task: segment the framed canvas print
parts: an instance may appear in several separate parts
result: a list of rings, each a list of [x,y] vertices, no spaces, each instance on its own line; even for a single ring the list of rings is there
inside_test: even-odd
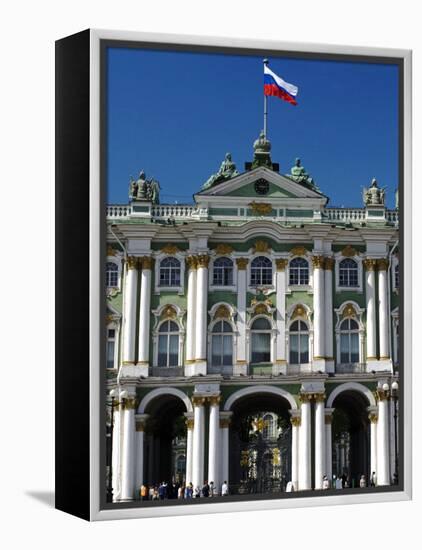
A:
[[[411,499],[411,293],[410,289],[411,115],[411,55],[409,51],[307,44],[87,30],[56,42],[56,211],[57,215],[56,456],[56,507],[89,520],[131,518]]]

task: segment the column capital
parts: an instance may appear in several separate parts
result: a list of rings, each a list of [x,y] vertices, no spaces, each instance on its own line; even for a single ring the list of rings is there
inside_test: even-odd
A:
[[[200,268],[208,268],[210,260],[210,256],[207,254],[198,254],[200,255],[196,256],[197,262],[197,267]]]
[[[288,263],[288,259],[284,258],[276,258],[275,262],[277,271],[285,271],[285,269]]]
[[[375,271],[377,264],[377,260],[372,258],[365,258],[362,263],[366,271]]]
[[[190,270],[196,270],[198,265],[197,258],[196,256],[192,255],[186,257],[185,261],[187,265]]]
[[[127,256],[126,260],[128,269],[130,270],[135,269],[137,269],[139,264],[139,258],[135,256]]]
[[[150,270],[153,268],[154,262],[154,258],[151,256],[144,256],[139,258],[139,267],[144,270]]]
[[[215,406],[220,404],[221,396],[219,395],[215,395],[208,397],[207,400],[210,406]]]
[[[376,260],[376,264],[379,271],[386,271],[388,268],[389,264],[389,260],[386,258],[381,258]]]
[[[378,401],[382,401],[387,400],[390,398],[390,394],[389,390],[383,390],[382,388],[378,388],[375,393],[375,395]]]
[[[247,266],[249,261],[248,258],[236,258],[236,262],[238,270],[246,270]]]
[[[299,416],[292,416],[290,419],[291,424],[295,427],[299,427],[301,424],[301,417]]]
[[[145,431],[146,426],[149,418],[151,416],[148,414],[136,414],[135,416],[136,430],[137,432],[141,432]]]
[[[195,407],[204,406],[204,405],[206,401],[206,397],[202,395],[193,395],[191,399],[192,403],[194,406]]]
[[[332,271],[334,267],[335,262],[334,258],[330,257],[325,257],[324,260],[324,269],[328,271]]]
[[[131,397],[124,398],[122,399],[121,404],[123,410],[134,410],[136,409],[138,405],[137,398],[133,396],[129,396]]]
[[[305,403],[309,402],[314,401],[317,403],[324,403],[326,398],[325,393],[321,392],[315,393],[317,392],[301,392],[299,395],[299,399],[301,403]]]
[[[332,416],[335,409],[333,408],[325,408],[325,413],[324,411],[325,417],[325,424],[331,424],[332,422]]]
[[[227,428],[230,426],[232,415],[233,417],[233,412],[229,411],[221,411],[220,414],[220,428]]]
[[[324,267],[324,263],[325,259],[324,256],[319,255],[315,255],[311,257],[312,264],[314,269],[323,269]]]

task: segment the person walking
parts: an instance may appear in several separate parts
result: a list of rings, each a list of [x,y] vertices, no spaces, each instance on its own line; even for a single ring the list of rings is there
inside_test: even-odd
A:
[[[207,481],[206,480],[203,486],[201,491],[202,495],[202,497],[208,498],[210,495],[210,487]]]
[[[229,492],[229,488],[227,482],[228,481],[224,481],[221,488],[221,495],[224,496],[228,496]]]
[[[216,489],[212,480],[209,485],[209,496],[212,497],[216,496]]]
[[[325,490],[326,490],[330,488],[330,483],[328,478],[326,474],[325,476],[324,474],[322,484],[322,489]]]
[[[190,482],[187,486],[186,484],[185,493],[185,498],[188,499],[193,498],[193,484]]]
[[[148,500],[148,489],[146,485],[144,484],[142,484],[139,492],[140,494],[140,499],[143,501]]]
[[[366,487],[366,480],[365,475],[361,475],[359,483],[360,488]]]
[[[179,499],[183,499],[185,495],[185,488],[182,483],[178,488],[177,497]]]
[[[199,486],[197,486],[194,491],[193,494],[193,498],[200,498],[201,494],[201,490]]]
[[[371,487],[375,487],[376,485],[376,475],[375,471],[373,471],[370,478],[370,485]]]

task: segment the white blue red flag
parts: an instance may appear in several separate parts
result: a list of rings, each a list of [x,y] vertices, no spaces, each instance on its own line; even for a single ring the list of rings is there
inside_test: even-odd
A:
[[[264,65],[264,95],[269,96],[275,96],[280,98],[294,105],[297,105],[296,98],[298,91],[298,87],[292,84],[286,82],[280,77],[273,72],[271,70],[267,65]]]

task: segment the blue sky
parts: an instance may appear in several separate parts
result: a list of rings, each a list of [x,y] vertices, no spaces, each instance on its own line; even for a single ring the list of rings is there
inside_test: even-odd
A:
[[[128,184],[130,175],[136,177],[142,169],[161,184],[161,202],[191,203],[192,196],[219,166],[226,152],[230,151],[240,173],[244,171],[244,162],[252,160],[252,145],[263,126],[263,56],[233,56],[213,54],[158,51],[139,49],[108,48],[108,101],[107,174],[108,203],[126,203],[128,199]],[[368,185],[374,176],[382,187],[387,186],[387,203],[392,208],[394,204],[394,192],[398,183],[398,67],[391,65],[269,57],[271,69],[285,80],[298,86],[297,107],[277,98],[269,97],[268,136],[272,144],[272,161],[280,163],[280,173],[288,173],[296,157],[300,157],[303,164],[324,194],[328,195],[332,206],[362,206],[362,187]]]

